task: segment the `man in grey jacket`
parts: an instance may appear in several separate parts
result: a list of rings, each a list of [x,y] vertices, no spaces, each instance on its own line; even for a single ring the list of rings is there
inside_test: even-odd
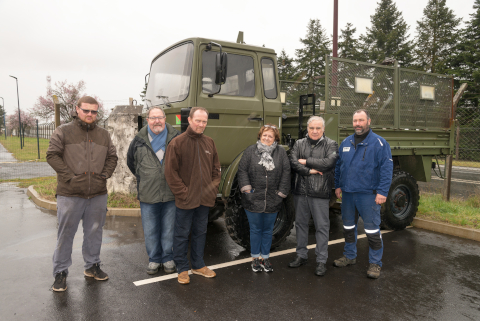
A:
[[[297,140],[290,154],[290,161],[293,173],[295,173],[295,182],[293,191],[296,215],[295,223],[297,244],[296,257],[288,266],[294,268],[299,267],[307,262],[308,254],[307,244],[308,240],[309,218],[313,216],[316,232],[315,236],[317,243],[315,251],[317,266],[314,274],[321,276],[326,274],[326,262],[328,255],[329,225],[329,202],[332,192],[335,166],[338,155],[338,144],[324,135],[325,125],[324,118],[317,116],[311,116],[307,122],[308,134],[306,138]]]
[[[148,125],[142,128],[131,142],[127,155],[127,164],[130,170],[135,176],[137,180],[137,189],[141,210],[141,215],[147,253],[149,257],[148,274],[156,274],[162,266],[166,273],[174,273],[176,268],[173,258],[173,240],[176,208],[174,196],[169,187],[164,176],[165,168],[165,152],[170,141],[179,134],[177,130],[167,123],[164,111],[159,107],[153,107],[148,111],[147,118]]]

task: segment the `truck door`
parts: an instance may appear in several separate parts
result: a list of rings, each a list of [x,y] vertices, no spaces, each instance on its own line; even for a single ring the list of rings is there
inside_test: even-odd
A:
[[[226,48],[221,49],[228,54],[226,83],[221,86],[221,92],[211,97],[207,95],[217,92],[219,87],[215,83],[215,57],[218,52],[214,50],[206,51],[206,45],[200,45],[199,66],[197,105],[206,108],[210,113],[208,125],[205,134],[213,138],[219,151],[220,163],[228,166],[240,152],[250,145],[256,142],[258,132],[263,123],[264,118],[263,111],[261,83],[261,72],[255,53],[238,49]]]

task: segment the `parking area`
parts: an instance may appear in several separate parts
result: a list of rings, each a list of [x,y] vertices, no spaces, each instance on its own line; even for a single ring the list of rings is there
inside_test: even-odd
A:
[[[253,273],[248,262],[249,253],[229,239],[222,217],[209,225],[205,257],[207,266],[217,266],[217,277],[209,280],[195,274],[188,285],[180,285],[175,278],[163,280],[163,272],[150,277],[145,271],[148,260],[144,246],[141,218],[121,217],[108,217],[104,232],[102,251],[102,268],[111,276],[107,282],[99,282],[84,278],[83,270],[81,225],[75,239],[72,266],[67,280],[68,290],[64,293],[54,293],[49,289],[52,283],[51,260],[56,239],[57,227],[55,212],[37,208],[27,197],[23,188],[0,191],[0,257],[1,263],[0,320],[185,320],[246,320],[257,319],[296,320],[480,320],[480,243],[414,228],[382,234],[385,247],[382,274],[378,280],[367,279],[366,274],[368,263],[368,240],[359,238],[357,264],[341,269],[333,267],[333,260],[341,256],[343,249],[341,217],[332,217],[327,275],[323,277],[314,276],[315,262],[313,249],[309,251],[309,263],[294,270],[287,266],[294,256],[295,232],[274,252],[276,256],[272,258],[274,273]],[[311,230],[309,244],[316,243]],[[147,282],[155,277],[155,282]]]

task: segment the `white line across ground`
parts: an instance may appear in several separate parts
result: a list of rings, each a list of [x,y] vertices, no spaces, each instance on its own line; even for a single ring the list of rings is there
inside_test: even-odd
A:
[[[452,177],[451,181],[454,182],[462,183],[473,184],[480,185],[480,181],[469,180],[459,179],[453,179]],[[444,179],[436,177],[432,177],[433,180],[439,180],[443,181]]]
[[[132,282],[137,286],[139,286],[157,282],[165,281],[171,279],[177,278],[179,273],[170,274],[158,277],[146,279],[138,281]],[[247,258],[243,259],[219,264],[208,267],[212,270],[220,269],[223,268],[237,265],[251,262],[251,258]],[[271,252],[270,257],[273,257],[293,253],[297,250],[294,248],[290,249],[272,253]],[[328,245],[338,244],[344,242],[344,238],[335,240],[328,242]],[[361,239],[366,237],[366,234],[357,235],[357,239]],[[308,249],[313,249],[316,247],[316,243],[311,245],[307,246]],[[392,230],[383,230],[382,235],[387,233],[392,232]],[[189,269],[188,274],[190,275],[193,273]]]

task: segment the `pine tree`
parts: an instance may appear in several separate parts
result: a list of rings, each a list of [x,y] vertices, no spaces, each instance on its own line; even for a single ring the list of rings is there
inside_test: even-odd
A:
[[[460,39],[452,53],[452,55],[449,60],[452,69],[451,73],[456,77],[456,86],[458,89],[459,83],[468,82],[468,87],[459,104],[460,106],[469,107],[480,107],[480,18],[480,0],[475,0],[473,7],[476,11],[470,15],[471,19],[465,23],[465,27],[461,31]]]
[[[300,38],[300,42],[303,44],[303,48],[296,50],[297,71],[300,79],[306,81],[310,79],[314,79],[314,77],[323,75],[325,68],[325,57],[327,54],[331,54],[330,41],[326,34],[325,30],[321,25],[319,19],[310,19],[307,28],[307,34],[304,39]]]
[[[430,0],[423,11],[423,17],[421,21],[417,21],[417,31],[415,55],[416,55],[416,64],[421,70],[439,73],[444,73],[446,69],[446,60],[451,53],[452,49],[457,41],[457,28],[461,20],[460,18],[456,18],[452,10],[446,7],[446,0]]]
[[[144,87],[140,94],[140,97],[142,101],[145,101],[146,93],[148,84],[146,82],[144,86]]]
[[[341,33],[339,39],[341,40],[338,42],[339,56],[341,58],[356,60],[364,60],[361,53],[362,49],[359,40],[353,37],[356,32],[356,30],[351,23],[347,23],[345,29],[341,29]]]
[[[277,60],[279,79],[282,80],[293,80],[295,77],[296,73],[294,63],[294,59],[288,56],[284,49],[283,48]]]
[[[380,63],[387,57],[396,59],[401,66],[405,67],[410,65],[413,59],[412,54],[412,46],[408,32],[409,27],[403,18],[401,13],[397,8],[393,0],[381,0],[378,4],[375,14],[371,16],[371,27],[367,29],[366,34],[361,36],[361,40],[365,49],[369,61],[375,63]]]

